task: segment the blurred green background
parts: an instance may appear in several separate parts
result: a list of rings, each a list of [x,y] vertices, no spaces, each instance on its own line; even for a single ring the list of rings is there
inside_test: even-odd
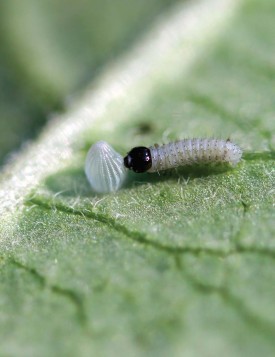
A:
[[[0,2],[0,165],[7,161],[8,153],[17,149],[27,140],[34,137],[53,111],[62,111],[67,97],[72,95],[89,83],[114,59],[126,49],[149,28],[158,16],[169,10],[170,6],[180,0],[76,0],[9,0]]]

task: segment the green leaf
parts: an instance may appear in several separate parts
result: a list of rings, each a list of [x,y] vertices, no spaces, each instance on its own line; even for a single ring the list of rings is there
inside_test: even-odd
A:
[[[213,0],[176,6],[170,14],[159,21],[139,44],[105,72],[77,104],[70,107],[65,115],[56,117],[45,129],[40,137],[3,170],[0,189],[2,223],[1,230],[1,350],[5,355],[66,356],[85,355],[228,356],[273,356],[275,352],[275,297],[274,190],[275,186],[274,163],[274,55],[275,46],[273,32],[275,3],[270,0],[236,2],[232,0]],[[127,184],[117,193],[99,196],[91,192],[83,172],[84,161],[88,147],[99,139],[107,141],[123,154],[136,145],[204,135],[231,138],[245,149],[242,162],[236,168],[205,167],[181,169],[168,175],[130,175]]]
[[[45,0],[38,1],[30,0],[9,0],[0,3],[0,163],[11,150],[16,148],[25,140],[35,136],[40,128],[45,122],[50,111],[61,110],[64,97],[76,95],[76,90],[92,79],[97,77],[108,63],[115,60],[140,34],[146,31],[150,24],[162,11],[169,10],[170,5],[179,0],[153,0],[149,2],[145,0],[118,0],[114,1],[104,0],[53,1]]]

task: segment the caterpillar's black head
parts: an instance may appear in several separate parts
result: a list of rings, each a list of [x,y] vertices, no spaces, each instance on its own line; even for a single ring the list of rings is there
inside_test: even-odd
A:
[[[151,153],[149,148],[143,147],[134,147],[128,154],[124,159],[124,163],[125,167],[132,170],[137,173],[140,173],[148,171],[151,168],[152,164]]]

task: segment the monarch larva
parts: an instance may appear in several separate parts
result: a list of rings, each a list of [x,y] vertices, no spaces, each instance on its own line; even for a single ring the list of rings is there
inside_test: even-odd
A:
[[[90,149],[87,155],[85,167],[86,175],[94,191],[101,193],[116,191],[123,185],[126,177],[126,172],[125,167],[137,173],[148,172],[155,172],[173,168],[194,163],[228,163],[235,166],[240,160],[242,155],[242,150],[235,144],[229,140],[207,139],[184,139],[179,141],[160,146],[156,145],[148,148],[143,146],[133,148],[124,158],[105,142],[101,141],[93,145]]]
[[[147,172],[156,172],[194,163],[227,163],[235,165],[240,161],[242,154],[242,150],[235,144],[229,140],[209,139],[185,139],[160,146],[156,145],[148,148],[144,147],[136,147],[131,150],[124,159],[124,166],[138,173]]]

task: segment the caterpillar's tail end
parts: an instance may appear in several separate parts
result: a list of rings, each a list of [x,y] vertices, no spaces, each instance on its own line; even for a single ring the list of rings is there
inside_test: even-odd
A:
[[[236,166],[240,161],[242,157],[243,152],[241,148],[237,145],[229,141],[227,141],[226,147],[227,145],[226,161],[232,165],[232,166]]]

